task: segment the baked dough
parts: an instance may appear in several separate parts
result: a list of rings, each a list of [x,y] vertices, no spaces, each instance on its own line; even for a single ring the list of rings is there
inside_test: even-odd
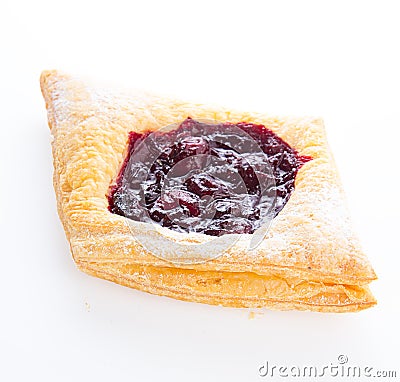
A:
[[[59,214],[69,241],[73,257],[79,269],[89,274],[141,290],[178,299],[234,307],[265,307],[273,309],[296,309],[326,312],[343,312],[358,311],[372,306],[377,303],[367,286],[376,276],[352,229],[342,189],[333,158],[328,146],[322,120],[317,118],[278,118],[259,113],[240,112],[217,107],[179,101],[142,92],[120,93],[91,88],[80,81],[56,71],[44,71],[41,76],[40,82],[47,109],[50,129],[53,136],[54,182]],[[143,132],[180,122],[188,118],[235,122],[245,121],[265,125],[296,149],[300,154],[313,157],[298,171],[294,191],[285,207],[273,221],[266,236],[255,249],[249,250],[249,241],[252,235],[243,235],[219,257],[205,261],[195,258],[200,255],[191,249],[211,239],[206,234],[174,232],[163,227],[154,230],[151,224],[131,221],[108,211],[107,194],[123,163],[129,131]],[[153,255],[146,243],[163,242],[163,257]],[[177,244],[184,249],[184,258],[174,250]]]

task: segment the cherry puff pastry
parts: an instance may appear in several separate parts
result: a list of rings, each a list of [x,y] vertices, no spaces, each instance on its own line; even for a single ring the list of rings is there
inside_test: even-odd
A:
[[[295,309],[325,312],[350,312],[362,310],[377,304],[367,285],[377,278],[352,229],[342,189],[333,158],[328,146],[322,120],[314,118],[279,118],[260,113],[243,112],[171,99],[142,92],[120,93],[93,88],[74,78],[55,71],[44,71],[41,76],[40,82],[47,109],[50,129],[53,136],[54,182],[59,214],[77,266],[86,273],[143,291],[189,301],[234,307],[266,307],[272,309]],[[157,208],[163,195],[156,193],[155,200],[145,199],[146,217],[129,216],[130,206],[125,197],[122,209],[115,196],[128,169],[127,164],[138,146],[137,142],[167,126],[175,126],[177,131],[186,123],[202,127],[197,139],[187,132],[179,147],[205,141],[213,152],[223,152],[213,139],[201,138],[202,129],[218,126],[239,128],[254,137],[258,134],[268,138],[258,140],[268,163],[273,152],[268,142],[276,142],[293,156],[286,160],[295,167],[283,171],[282,160],[271,171],[284,179],[295,168],[291,183],[276,184],[278,191],[286,186],[284,203],[275,211],[266,229],[251,226],[257,218],[248,217],[237,224],[237,219],[231,224],[220,209],[219,219],[209,218],[215,230],[202,230],[197,219],[199,212],[187,203],[194,198],[202,204],[208,180],[201,174],[195,179],[186,179],[179,187],[177,207],[184,211],[183,220],[192,221],[191,225],[182,228],[178,222],[172,223],[164,209]],[[175,149],[169,148],[167,154],[160,151],[157,164],[178,158]],[[213,188],[226,191],[222,203],[232,203],[225,188]],[[129,179],[142,179],[134,174]],[[203,121],[219,121],[215,125]],[[137,180],[138,190],[144,188]],[[151,174],[157,179],[157,171]],[[223,226],[225,231],[216,229]]]

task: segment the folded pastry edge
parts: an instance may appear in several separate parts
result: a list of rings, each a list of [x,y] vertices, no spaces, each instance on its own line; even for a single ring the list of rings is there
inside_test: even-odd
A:
[[[165,269],[149,266],[107,266],[91,263],[76,261],[78,268],[89,275],[98,277],[125,286],[160,296],[164,296],[186,301],[237,308],[264,308],[280,310],[289,310],[294,309],[321,312],[355,312],[372,307],[377,303],[368,286],[357,286],[336,284],[328,285],[321,283],[310,283],[299,279],[297,285],[290,286],[288,281],[275,277],[265,277],[245,272],[214,272],[187,270],[182,274],[182,269]]]

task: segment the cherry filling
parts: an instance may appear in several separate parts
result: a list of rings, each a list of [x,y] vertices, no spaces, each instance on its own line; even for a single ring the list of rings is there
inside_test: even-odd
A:
[[[294,189],[296,175],[301,166],[313,158],[306,156],[299,156],[295,150],[265,126],[245,122],[235,123],[209,123],[188,118],[173,130],[139,134],[132,131],[129,135],[128,153],[114,186],[111,187],[109,195],[109,211],[137,221],[154,222],[179,232],[198,232],[215,236],[234,233],[252,233],[266,221],[276,216],[285,205]]]

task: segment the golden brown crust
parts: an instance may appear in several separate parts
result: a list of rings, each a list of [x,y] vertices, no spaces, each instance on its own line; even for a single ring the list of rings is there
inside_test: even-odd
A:
[[[277,118],[258,113],[246,113],[179,101],[142,93],[127,95],[95,90],[72,78],[54,71],[47,71],[41,75],[41,87],[46,103],[51,131],[53,135],[54,179],[59,214],[70,242],[72,254],[79,267],[86,272],[129,286],[154,293],[187,300],[232,306],[262,306],[287,309],[292,308],[322,311],[357,311],[376,303],[365,284],[377,278],[355,235],[345,206],[343,193],[331,153],[327,144],[322,120],[313,118]],[[302,154],[314,157],[301,168],[296,179],[296,189],[286,206],[274,220],[266,237],[255,250],[248,251],[249,235],[245,235],[223,255],[213,260],[197,264],[176,265],[177,256],[173,245],[165,245],[165,258],[156,257],[135,239],[136,235],[145,237],[150,241],[169,236],[171,243],[180,243],[187,247],[190,256],[190,244],[207,242],[206,235],[177,233],[170,231],[150,229],[148,224],[132,222],[128,224],[125,218],[109,213],[106,194],[122,163],[129,131],[153,130],[183,120],[189,116],[199,119],[210,119],[235,122],[242,121],[261,123],[275,132]],[[313,297],[301,297],[296,287],[288,287],[286,295],[272,299],[271,288],[263,290],[260,285],[267,285],[273,276],[290,286],[292,280],[301,280],[308,285],[314,285]],[[241,283],[227,282],[231,287],[206,291],[202,285],[212,285],[207,282],[216,271],[225,280],[242,279]],[[148,275],[152,282],[147,284],[132,276],[133,269]],[[258,280],[257,294],[252,295],[247,279]],[[200,280],[189,287],[194,274]],[[347,291],[357,290],[357,296]],[[325,286],[317,290],[315,285]]]
[[[78,262],[78,267],[86,273],[151,293],[173,297],[181,300],[192,301],[231,307],[257,308],[266,307],[284,310],[294,308],[304,310],[339,312],[359,310],[365,309],[374,305],[375,301],[367,286],[355,286],[317,282],[305,281],[298,278],[288,279],[281,278],[275,275],[261,276],[246,272],[229,272],[201,271],[168,267],[158,267],[126,264],[104,263],[100,265],[90,263]]]

